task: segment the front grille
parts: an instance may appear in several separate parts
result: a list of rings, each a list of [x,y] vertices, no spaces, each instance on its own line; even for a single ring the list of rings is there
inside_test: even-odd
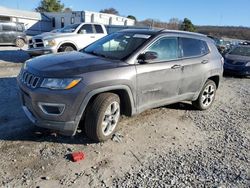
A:
[[[33,48],[44,47],[43,40],[41,39],[30,39],[29,42],[29,48]]]
[[[19,76],[20,81],[24,84],[28,86],[28,87],[35,88],[37,87],[40,80],[40,78],[32,74],[25,71],[22,71]]]
[[[245,63],[246,62],[242,62],[231,60],[227,60],[225,61],[229,64],[236,65],[244,65]]]

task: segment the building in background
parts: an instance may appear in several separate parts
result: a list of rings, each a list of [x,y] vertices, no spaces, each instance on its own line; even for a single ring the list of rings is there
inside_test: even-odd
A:
[[[87,11],[71,11],[73,12],[52,13],[48,12],[42,13],[45,15],[50,18],[51,18],[52,22],[52,25],[53,29],[58,29],[63,27],[66,25],[82,22],[87,22],[98,23],[106,25],[112,25],[133,26],[136,22],[132,19],[115,15],[103,13]]]
[[[62,12],[58,13],[52,12],[47,12],[41,13],[29,11],[25,11],[16,9],[12,9],[0,6],[0,21],[6,21],[19,22],[24,24],[26,31],[27,35],[36,35],[41,33],[50,31],[54,29],[58,29],[70,24],[78,23],[83,22],[93,22],[102,24],[106,25],[125,26],[133,26],[136,22],[132,19],[115,15],[103,13],[87,11],[82,11]]]

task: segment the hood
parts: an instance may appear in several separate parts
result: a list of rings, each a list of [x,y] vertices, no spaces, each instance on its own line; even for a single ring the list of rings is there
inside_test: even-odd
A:
[[[73,51],[75,52],[69,52],[54,54],[40,56],[27,61],[25,66],[28,71],[34,74],[44,77],[65,77],[79,75],[84,73],[89,72],[107,69],[114,68],[122,66],[127,66],[128,64],[124,62],[116,60],[112,60],[84,53]]]
[[[47,33],[43,33],[39,35],[34,36],[34,38],[50,39],[52,39],[62,37],[69,37],[73,35],[75,35],[75,33],[61,33],[57,32],[59,33],[45,32]]]
[[[248,56],[244,56],[236,55],[226,54],[225,57],[225,59],[232,60],[232,61],[245,62],[250,62],[250,57]]]

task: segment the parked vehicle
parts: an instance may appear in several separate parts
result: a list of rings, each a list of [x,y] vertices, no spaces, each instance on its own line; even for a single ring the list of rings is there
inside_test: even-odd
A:
[[[33,38],[29,40],[29,48],[27,52],[32,56],[53,53],[62,52],[66,52],[70,51],[79,50],[99,39],[107,35],[107,33],[106,29],[103,24],[85,23],[77,23],[79,24],[75,24],[69,25],[61,29],[53,30],[52,32],[44,33],[43,34],[32,37]]]
[[[193,105],[202,111],[208,109],[213,103],[223,70],[223,59],[216,48],[212,40],[203,35],[186,32],[165,30],[161,31],[151,30],[125,30],[108,35],[78,52],[63,53],[38,57],[27,61],[19,74],[18,79],[23,109],[29,119],[38,126],[60,131],[64,135],[74,135],[79,125],[83,125],[87,135],[95,141],[104,141],[110,138],[115,131],[121,114],[129,116],[140,113],[148,109],[182,101],[192,101]]]
[[[225,73],[233,74],[243,76],[250,76],[250,45],[246,45],[246,44],[244,45],[240,45],[231,50],[230,52],[225,55],[225,60],[224,69]]]
[[[21,48],[24,46],[27,41],[25,31],[24,25],[22,23],[10,22],[4,21],[0,21],[0,45],[14,45]]]
[[[212,39],[213,39],[214,42],[218,50],[223,56],[232,48],[233,44],[231,42],[227,41],[224,40],[213,36],[207,36]]]

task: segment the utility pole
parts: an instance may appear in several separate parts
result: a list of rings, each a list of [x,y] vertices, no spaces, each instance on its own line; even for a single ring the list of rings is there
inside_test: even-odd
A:
[[[19,8],[19,0],[16,0],[17,8],[18,10]]]

